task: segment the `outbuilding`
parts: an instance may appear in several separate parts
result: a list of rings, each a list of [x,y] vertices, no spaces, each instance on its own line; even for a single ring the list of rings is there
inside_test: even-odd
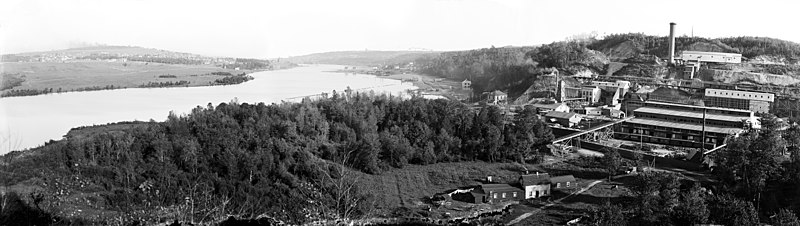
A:
[[[583,118],[579,115],[575,113],[569,112],[563,112],[551,111],[546,114],[545,117],[549,122],[554,122],[560,124],[565,127],[572,127],[579,123],[582,119]]]
[[[514,187],[508,184],[483,184],[476,190],[480,190],[481,198],[483,203],[496,203],[510,201],[520,200],[524,199],[524,191],[516,187]],[[477,196],[480,194],[475,194],[475,192],[472,193]],[[476,196],[476,202],[478,199]]]
[[[551,176],[550,181],[552,188],[550,189],[559,190],[564,190],[573,189],[578,187],[578,184],[575,178],[571,175],[565,175],[563,176],[552,177]]]

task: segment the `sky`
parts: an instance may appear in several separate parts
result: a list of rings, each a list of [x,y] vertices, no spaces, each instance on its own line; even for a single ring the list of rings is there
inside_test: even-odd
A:
[[[797,14],[800,2],[771,0],[749,1],[713,1],[571,0],[549,1],[523,0],[322,0],[241,1],[237,0],[212,1],[194,0],[1,0],[0,5],[0,50],[1,54],[63,49],[94,44],[137,46],[214,56],[261,58],[288,57],[320,52],[354,50],[395,50],[426,49],[444,51],[506,46],[528,46],[560,41],[570,36],[594,32],[605,34],[636,32],[654,35],[668,35],[670,22],[677,22],[677,34],[715,38],[735,36],[766,36],[800,43],[800,29],[796,29],[800,20]]]

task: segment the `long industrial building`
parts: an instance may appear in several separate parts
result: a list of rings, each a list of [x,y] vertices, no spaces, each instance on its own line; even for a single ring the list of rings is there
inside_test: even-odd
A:
[[[729,90],[705,88],[704,103],[706,106],[713,107],[730,108],[748,110],[759,113],[769,113],[771,104],[775,102],[775,95],[771,93],[756,92],[735,90]]]
[[[738,134],[748,127],[759,128],[760,124],[752,111],[748,110],[698,106],[648,101],[644,101],[641,106],[633,111],[633,118],[615,127],[614,138],[689,147],[700,147],[703,142],[707,150],[723,144],[728,136]],[[705,142],[701,139],[705,130]]]

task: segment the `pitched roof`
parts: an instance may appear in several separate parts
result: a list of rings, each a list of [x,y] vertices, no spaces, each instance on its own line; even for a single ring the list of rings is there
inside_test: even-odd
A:
[[[518,192],[523,191],[520,189],[512,186],[508,184],[481,184],[481,189],[484,193],[497,192],[510,192],[508,191],[514,192]]]
[[[522,174],[520,183],[524,186],[541,184],[545,184],[549,183],[550,176],[546,173],[540,173],[538,174],[533,174],[523,175]]]
[[[695,131],[702,131],[703,127],[702,124],[687,123],[683,122],[679,123],[677,122],[657,119],[643,118],[634,118],[627,121],[625,123],[645,125],[656,126],[681,129]],[[725,134],[735,134],[744,130],[741,128],[729,128],[710,125],[705,125],[705,131],[710,132]]]
[[[634,114],[640,113],[644,113],[666,115],[690,118],[701,119],[703,118],[703,111],[697,111],[679,110],[662,108],[648,107],[641,107],[635,110],[634,109]],[[706,119],[723,121],[732,122],[741,122],[750,118],[746,116],[741,116],[729,115],[714,113],[706,113]]]
[[[550,111],[544,116],[554,118],[570,119],[577,114],[570,112],[564,112]]]
[[[563,176],[551,177],[550,180],[551,183],[570,182],[574,182],[577,180],[571,175],[565,175]]]
[[[498,95],[507,95],[503,92],[498,90],[496,90],[492,92],[492,94],[497,96]]]
[[[536,108],[553,109],[555,109],[561,106],[564,103],[555,103],[551,104],[533,104],[532,106]]]

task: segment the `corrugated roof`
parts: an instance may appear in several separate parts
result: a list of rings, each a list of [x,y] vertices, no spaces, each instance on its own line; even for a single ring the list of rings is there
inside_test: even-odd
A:
[[[551,183],[568,182],[574,182],[577,180],[571,175],[565,175],[563,176],[559,176],[550,178]]]
[[[627,123],[657,126],[669,128],[675,128],[696,131],[702,131],[702,124],[678,123],[674,122],[665,120],[654,119],[640,118],[633,118],[625,122]],[[707,125],[706,124],[705,129],[708,132],[720,133],[725,134],[732,134],[741,132],[744,129],[736,128],[730,128]]]
[[[555,109],[562,105],[564,103],[555,103],[551,104],[533,104],[532,106],[536,108],[553,109]]]
[[[649,107],[641,107],[633,111],[635,116],[638,113],[643,113],[658,114],[676,116],[690,118],[703,119],[703,112],[696,111],[678,110],[661,108]],[[750,119],[750,117],[742,116],[737,116],[727,115],[712,113],[706,113],[706,119],[734,122],[739,122]]]
[[[688,107],[702,109],[715,110],[724,111],[737,112],[752,113],[750,112],[752,111],[748,110],[729,108],[715,107],[699,106],[683,104],[670,103],[657,101],[645,101],[645,104],[652,104],[669,106],[684,107]]]
[[[540,173],[538,174],[534,174],[522,175],[521,178],[521,184],[524,186],[540,184],[544,184],[549,183],[549,178],[550,178],[549,174],[545,173]]]
[[[544,116],[554,118],[570,119],[577,114],[570,112],[566,112],[550,111]]]
[[[729,56],[736,56],[741,57],[742,55],[743,54],[733,53],[714,52],[692,51],[682,51],[682,54],[687,54],[710,55]]]

